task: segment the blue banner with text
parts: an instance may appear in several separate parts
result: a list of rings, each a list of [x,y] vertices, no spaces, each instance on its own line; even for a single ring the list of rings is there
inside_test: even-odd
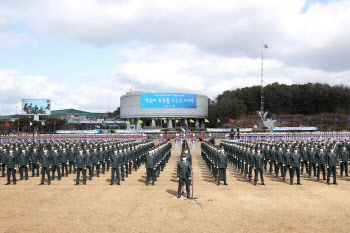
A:
[[[196,108],[197,106],[196,98],[196,94],[174,93],[141,93],[140,96],[140,107],[141,109],[150,108]]]

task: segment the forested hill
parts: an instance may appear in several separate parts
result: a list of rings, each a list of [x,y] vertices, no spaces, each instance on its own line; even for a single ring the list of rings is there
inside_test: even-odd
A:
[[[274,83],[264,87],[265,111],[269,111],[269,116],[277,117],[280,115],[308,115],[331,114],[340,114],[345,115],[350,113],[350,88],[343,85],[331,86],[327,84],[316,83],[316,84],[289,85]],[[256,111],[260,111],[261,95],[261,86],[253,86],[244,88],[232,90],[228,90],[219,95],[213,100],[209,100],[209,119],[212,127],[216,126],[216,120],[217,118],[226,122],[227,118],[239,119],[243,116],[254,115]]]

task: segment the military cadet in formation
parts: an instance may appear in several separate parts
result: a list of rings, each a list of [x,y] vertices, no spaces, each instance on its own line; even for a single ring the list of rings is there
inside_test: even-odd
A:
[[[76,185],[79,185],[80,173],[81,172],[83,176],[83,184],[86,185],[86,174],[87,158],[85,154],[84,153],[83,149],[80,149],[79,151],[79,155],[76,157],[75,166],[77,172]]]
[[[275,173],[276,177],[278,177],[280,169],[281,169],[281,176],[283,176],[283,153],[282,149],[283,149],[282,145],[279,145],[278,147],[278,151],[276,151],[276,160],[275,165],[276,163]]]
[[[300,180],[300,170],[302,161],[301,160],[301,156],[299,152],[298,153],[298,148],[295,147],[293,150],[293,153],[290,154],[290,185],[293,185],[294,177],[295,172],[297,175],[297,184],[300,185],[301,185]]]
[[[334,147],[331,147],[327,157],[327,162],[326,167],[328,172],[327,173],[327,183],[329,186],[330,182],[330,177],[332,173],[333,175],[333,184],[337,184],[336,179],[336,169],[338,165],[338,156],[336,152],[334,151]]]
[[[6,155],[7,159],[7,181],[6,185],[9,185],[10,183],[10,177],[12,173],[13,179],[13,183],[15,186],[16,182],[16,167],[17,159],[15,155],[15,151],[12,149],[10,149],[8,155]]]
[[[0,146],[0,166],[1,164],[0,168],[2,171],[2,177],[5,177],[5,171],[7,163],[7,151],[5,151],[5,149],[1,143]]]
[[[224,181],[224,185],[227,185],[226,178],[226,171],[228,164],[228,159],[227,152],[224,152],[224,148],[222,147],[220,147],[220,152],[218,154],[218,160],[219,160],[218,164],[219,170],[218,185],[220,185],[220,181],[222,180]]]
[[[120,155],[121,157],[120,156],[121,170],[121,180],[124,181],[125,181],[124,176],[125,176],[124,171],[125,173],[126,156],[126,155],[125,151],[122,151]]]
[[[20,180],[23,180],[23,171],[25,171],[25,180],[28,180],[28,176],[29,160],[29,152],[23,147],[21,151],[22,152],[18,154],[18,164],[20,176]]]
[[[37,177],[39,177],[39,161],[40,153],[38,152],[36,147],[33,147],[33,151],[32,151],[31,155],[32,171],[31,169],[32,173],[32,177],[36,176],[35,175],[35,171],[36,169]]]
[[[93,149],[94,156],[93,157],[94,159],[92,169],[92,176],[94,176],[94,169],[96,166],[96,173],[97,177],[99,177],[100,171],[100,162],[101,162],[100,158],[101,152],[100,154],[100,149],[97,149],[95,146]]]
[[[87,169],[89,172],[89,180],[92,180],[93,173],[92,172],[92,168],[94,157],[93,159],[94,153],[93,148],[88,149],[90,148],[88,148],[86,151],[87,168]]]
[[[316,162],[316,158],[317,154],[315,149],[313,144],[312,146],[311,144],[308,157],[309,159],[309,176],[311,176],[313,170],[314,177],[315,176],[317,176]],[[314,146],[317,147],[317,145]]]
[[[263,176],[263,172],[265,164],[264,159],[265,159],[263,155],[259,152],[261,152],[259,147],[258,149],[257,147],[256,153],[254,157],[254,170],[255,172],[254,185],[256,185],[258,180],[258,175],[260,172],[261,184],[264,185],[265,185]]]
[[[348,178],[349,175],[348,174],[348,163],[350,158],[349,155],[349,151],[344,143],[342,146],[342,148],[340,152],[340,166],[341,170],[340,172],[340,176],[343,177],[343,173],[345,170],[345,174]]]
[[[121,158],[122,148],[119,148],[119,151],[116,147],[114,150],[114,152],[111,156],[111,180],[110,185],[113,185],[115,180],[114,176],[116,175],[117,186],[118,185],[120,185],[120,179],[119,170],[121,166],[120,162]]]
[[[45,178],[45,174],[47,174],[48,180],[48,185],[52,184],[51,183],[51,180],[50,171],[52,164],[52,157],[48,152],[48,148],[44,148],[43,150],[43,154],[41,154],[39,161],[41,164],[41,171],[42,177],[40,185],[43,185],[44,183]]]
[[[75,148],[73,148],[73,151],[70,145],[67,149],[67,154],[69,155],[67,155],[69,162],[69,174],[73,173],[72,172],[72,168],[73,166],[74,174],[76,173],[75,162],[76,158],[75,160],[76,153],[75,152]]]
[[[62,171],[62,177],[64,177],[64,171],[66,171],[66,177],[68,177],[68,163],[69,165],[68,155],[66,147],[64,147],[58,152],[60,153],[59,158],[60,156],[60,160]]]
[[[145,162],[146,172],[146,185],[149,185],[150,180],[152,179],[152,185],[154,185],[155,180],[155,176],[153,174],[154,171],[153,156],[154,151],[153,148],[151,148],[146,156]]]
[[[185,182],[186,185],[186,190],[188,200],[190,197],[190,187],[189,180],[191,171],[189,162],[187,162],[187,156],[184,154],[182,154],[181,157],[181,161],[178,162],[177,169],[177,174],[179,182],[178,190],[178,194],[177,197],[180,198],[181,196],[182,187]]]
[[[273,170],[273,166],[275,169],[276,165],[275,166],[276,162],[276,149],[275,145],[273,145],[269,144],[268,147],[268,152],[267,150],[268,155],[268,159],[270,167],[269,168],[269,173],[272,174]]]
[[[322,147],[321,145],[320,150],[316,155],[316,159],[317,175],[317,179],[319,182],[320,178],[320,174],[322,170],[323,176],[323,180],[326,180],[326,163],[327,155],[325,151],[323,145]]]
[[[56,170],[58,174],[58,180],[61,180],[61,174],[60,170],[61,164],[61,160],[58,152],[58,148],[56,146],[52,152],[51,151],[52,165],[52,176],[51,180],[54,180],[55,178],[55,174]]]

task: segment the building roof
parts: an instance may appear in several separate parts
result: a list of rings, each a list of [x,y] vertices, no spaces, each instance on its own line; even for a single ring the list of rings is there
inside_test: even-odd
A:
[[[65,109],[61,110],[53,110],[51,111],[51,115],[55,115],[68,114],[89,114],[89,112],[79,110],[75,109]]]
[[[14,115],[10,115],[0,116],[0,120],[2,120],[14,118],[18,118],[27,116],[29,115],[16,114]]]
[[[105,118],[109,118],[109,114],[107,113],[89,113],[85,116],[88,117],[98,117]]]

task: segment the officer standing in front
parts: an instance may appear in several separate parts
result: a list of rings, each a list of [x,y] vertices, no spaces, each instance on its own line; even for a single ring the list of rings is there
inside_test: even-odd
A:
[[[185,183],[186,185],[187,198],[189,199],[190,197],[190,187],[189,183],[190,171],[190,165],[186,160],[186,155],[184,154],[180,157],[182,157],[181,161],[178,162],[177,171],[179,181],[178,192],[178,196],[176,197],[180,198],[181,196],[181,192],[183,184]]]

